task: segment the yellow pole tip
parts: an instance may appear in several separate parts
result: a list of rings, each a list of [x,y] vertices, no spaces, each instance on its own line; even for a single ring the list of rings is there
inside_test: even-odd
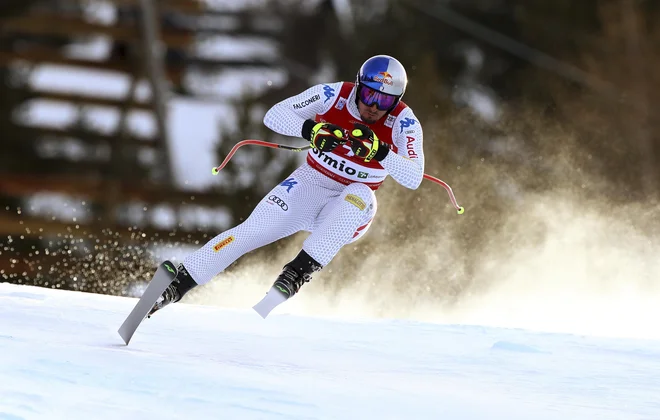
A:
[[[218,169],[214,167],[212,170],[212,174],[215,175],[217,175],[219,173]]]
[[[459,207],[459,210],[458,208],[457,212],[459,215],[464,213],[464,209],[463,207]]]

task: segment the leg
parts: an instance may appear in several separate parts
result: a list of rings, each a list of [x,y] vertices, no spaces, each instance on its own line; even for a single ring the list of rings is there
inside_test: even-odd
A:
[[[343,246],[356,241],[364,235],[370,227],[377,210],[377,202],[374,192],[363,184],[356,183],[347,186],[341,194],[325,206],[313,227],[312,233],[303,244],[303,249],[322,266],[326,267]]]
[[[285,265],[282,272],[273,285],[267,297],[255,306],[255,310],[265,318],[274,307],[296,294],[305,282],[310,281],[313,273],[329,263],[344,245],[358,240],[368,229],[375,215],[377,208],[376,197],[372,190],[363,184],[356,183],[348,186],[325,205],[311,229],[313,233],[304,241],[303,249],[296,258]]]
[[[187,291],[198,285],[205,284],[244,254],[302,230],[308,230],[326,202],[329,191],[318,187],[304,170],[296,170],[286,181],[272,189],[255,208],[249,217],[242,223],[220,234],[184,259],[183,263],[179,265],[177,276],[171,287],[163,294],[162,298],[153,309],[152,313],[170,303],[179,301]]]
[[[244,254],[256,249],[303,230],[309,230],[332,192],[318,187],[316,179],[317,173],[311,168],[301,167],[279,185],[273,188],[260,202],[249,217],[241,224],[218,235],[198,250],[186,257],[183,263],[198,284],[205,284]]]
[[[223,271],[240,257],[254,250],[305,229],[310,223],[309,216],[295,208],[290,200],[284,203],[289,207],[286,212],[274,202],[275,198],[269,201],[269,197],[282,197],[277,188],[267,194],[255,208],[249,217],[242,223],[218,235],[196,251],[187,256],[183,262],[196,282],[201,285],[207,283],[215,276]]]

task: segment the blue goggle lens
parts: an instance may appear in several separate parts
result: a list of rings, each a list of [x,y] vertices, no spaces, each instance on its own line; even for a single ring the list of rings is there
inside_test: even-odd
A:
[[[372,105],[376,104],[378,110],[385,111],[391,109],[397,101],[398,97],[380,92],[365,85],[361,85],[358,91],[358,96],[360,101],[369,107],[374,106]]]

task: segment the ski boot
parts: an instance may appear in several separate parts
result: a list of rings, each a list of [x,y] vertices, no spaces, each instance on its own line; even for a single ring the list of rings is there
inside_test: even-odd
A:
[[[270,290],[262,300],[252,307],[262,318],[266,318],[273,309],[293,296],[299,291],[303,284],[310,281],[313,273],[322,269],[322,266],[317,262],[303,250],[298,255],[295,259],[285,265],[281,273],[277,278]]]
[[[299,291],[303,284],[310,281],[314,272],[319,271],[322,267],[310,256],[303,250],[298,255],[296,258],[284,266],[282,271],[272,286],[288,298],[293,296]]]
[[[172,282],[158,299],[148,314],[148,318],[159,310],[172,303],[178,302],[188,291],[197,286],[197,284],[185,268],[181,262],[177,268],[177,274]]]

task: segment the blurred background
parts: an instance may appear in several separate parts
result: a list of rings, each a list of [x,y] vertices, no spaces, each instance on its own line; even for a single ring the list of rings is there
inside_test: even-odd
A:
[[[220,176],[210,174],[236,142],[248,138],[302,145],[305,140],[275,135],[261,124],[268,107],[317,83],[354,79],[361,62],[374,54],[392,54],[407,67],[410,83],[403,100],[414,109],[425,130],[426,173],[449,182],[466,213],[457,217],[443,189],[426,181],[414,192],[388,180],[378,193],[379,213],[369,233],[361,241],[345,248],[289,307],[291,312],[329,316],[394,317],[428,321],[474,323],[574,332],[659,337],[652,324],[660,315],[659,160],[660,156],[660,2],[649,0],[205,0],[2,0],[0,7],[0,281],[114,295],[137,296],[161,259],[181,260],[191,251],[248,216],[261,197],[303,161],[304,155],[255,147],[242,148]],[[284,264],[296,255],[306,234],[298,234],[245,256],[207,285],[186,297],[190,302],[246,309],[262,297]]]

